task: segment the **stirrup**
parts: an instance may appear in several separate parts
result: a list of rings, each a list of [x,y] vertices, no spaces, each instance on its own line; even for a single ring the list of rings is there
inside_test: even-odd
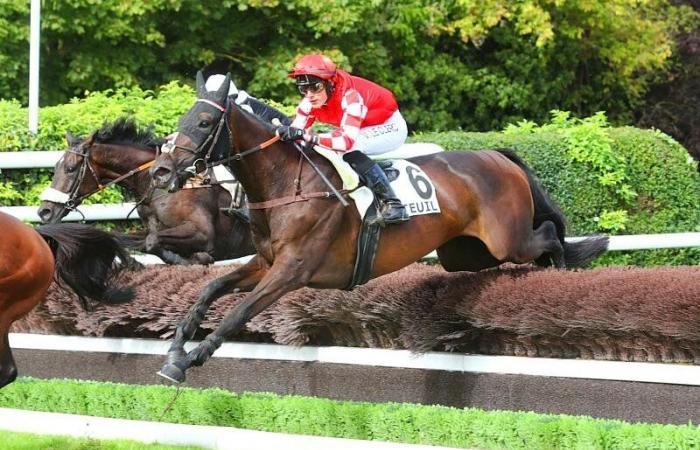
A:
[[[377,224],[384,228],[387,225],[401,223],[408,221],[410,217],[406,211],[404,205],[397,200],[392,201],[380,201],[381,206],[375,219],[368,223],[372,226]]]
[[[410,218],[403,204],[398,204],[391,202],[393,203],[385,203],[383,206],[380,214],[385,224],[393,224],[406,222]]]

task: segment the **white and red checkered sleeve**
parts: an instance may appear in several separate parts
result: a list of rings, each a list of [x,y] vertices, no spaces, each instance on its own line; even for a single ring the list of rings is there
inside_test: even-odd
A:
[[[308,98],[304,98],[297,107],[296,114],[295,118],[290,126],[293,127],[303,129],[305,130],[311,127],[315,120],[315,117],[310,114],[312,106]]]
[[[341,106],[343,113],[339,128],[331,132],[319,134],[319,145],[333,150],[339,152],[346,152],[352,148],[360,132],[361,125],[367,114],[367,108],[362,97],[358,91],[354,89],[349,89],[342,99]]]

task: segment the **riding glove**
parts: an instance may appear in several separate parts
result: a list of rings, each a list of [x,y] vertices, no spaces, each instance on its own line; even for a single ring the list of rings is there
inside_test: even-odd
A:
[[[276,133],[282,141],[294,141],[298,140],[303,139],[305,131],[302,129],[297,128],[284,125],[277,127]]]

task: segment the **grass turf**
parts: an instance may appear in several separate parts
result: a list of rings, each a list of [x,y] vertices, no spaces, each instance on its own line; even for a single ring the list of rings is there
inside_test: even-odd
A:
[[[176,388],[168,386],[148,386],[68,380],[43,380],[22,378],[0,391],[0,407],[79,414],[118,418],[204,425],[227,426],[255,430],[395,442],[429,444],[462,448],[535,450],[542,449],[700,449],[700,428],[691,424],[681,426],[635,423],[576,416],[538,414],[526,412],[490,411],[410,404],[356,402],[297,396],[282,396],[265,393],[251,393],[237,394],[219,389],[200,389],[182,388],[178,399],[167,413],[162,413],[176,394]]]

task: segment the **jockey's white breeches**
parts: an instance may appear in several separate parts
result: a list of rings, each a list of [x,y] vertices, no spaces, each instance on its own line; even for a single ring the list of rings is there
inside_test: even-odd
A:
[[[405,121],[398,109],[391,117],[382,124],[360,128],[360,133],[351,150],[358,150],[369,155],[373,155],[385,153],[394,150],[403,145],[407,137],[407,126]]]

